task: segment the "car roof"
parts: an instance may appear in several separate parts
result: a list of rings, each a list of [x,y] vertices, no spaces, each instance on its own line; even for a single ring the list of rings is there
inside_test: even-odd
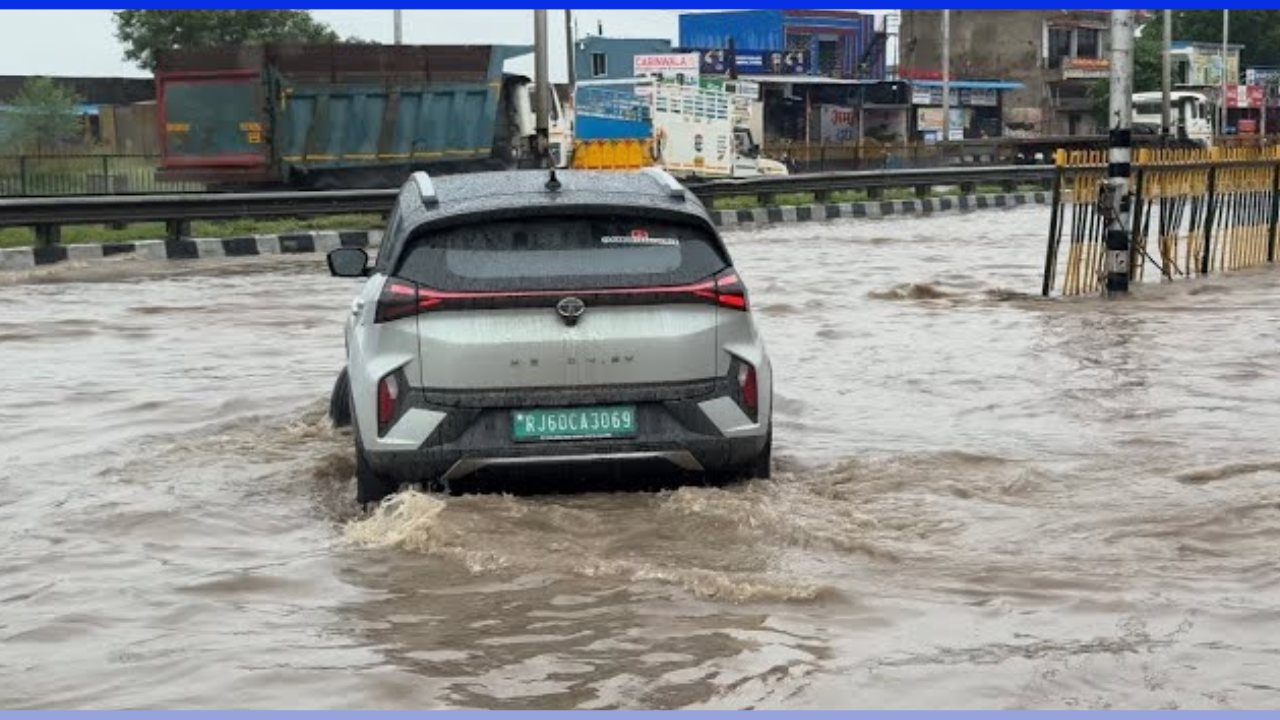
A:
[[[557,207],[572,206],[593,206],[598,208],[683,214],[698,223],[709,226],[713,224],[702,203],[668,174],[656,167],[637,171],[523,170],[463,174],[435,177],[416,172],[403,187],[400,195],[401,211],[407,226],[412,228],[446,222],[461,216],[480,215],[498,212],[533,215],[554,214]]]

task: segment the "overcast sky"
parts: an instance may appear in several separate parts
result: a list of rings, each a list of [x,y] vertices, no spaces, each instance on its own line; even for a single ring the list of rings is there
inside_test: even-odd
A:
[[[116,39],[110,10],[0,10],[0,75],[25,75],[144,76],[148,75],[123,59],[122,48]],[[465,10],[405,10],[404,15],[404,42],[414,44],[532,44],[532,11],[508,10],[475,11]],[[574,11],[581,33],[594,32],[598,21],[602,23],[605,34],[626,37],[661,37],[676,40],[679,10],[615,11]],[[393,35],[392,12],[388,10],[318,10],[313,14],[345,36],[355,35],[368,40],[391,42]],[[564,22],[561,11],[549,13],[551,42],[550,67],[554,79],[565,75]],[[532,61],[530,57],[513,60],[508,70],[532,73]]]
[[[116,39],[110,10],[0,10],[0,75],[148,76],[123,58],[122,48]],[[404,15],[404,42],[412,44],[532,44],[532,10],[405,10]],[[597,22],[602,23],[605,35],[623,37],[657,37],[677,40],[679,12],[675,10],[574,10],[580,34],[595,33]],[[318,10],[313,14],[343,35],[385,42],[392,42],[392,12],[388,10]],[[550,38],[553,50],[550,54],[550,71],[554,80],[565,78],[564,21],[560,10],[549,13]],[[511,61],[508,71],[533,74],[531,55]]]

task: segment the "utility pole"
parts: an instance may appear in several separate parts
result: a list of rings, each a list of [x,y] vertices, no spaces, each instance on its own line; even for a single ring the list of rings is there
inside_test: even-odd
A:
[[[548,29],[547,10],[534,10],[535,79],[534,90],[536,130],[535,158],[540,167],[547,167],[549,144],[549,112]]]
[[[393,29],[394,45],[401,45],[403,40],[402,33],[402,10],[393,10]]]
[[[942,72],[942,108],[943,112],[942,127],[942,143],[950,141],[951,110],[950,95],[950,10],[943,9],[942,14],[942,54],[941,58]]]
[[[576,82],[575,49],[575,40],[573,29],[572,11],[567,8],[564,12],[564,25],[567,68],[566,78],[571,88]]]
[[[1107,221],[1106,239],[1105,290],[1108,295],[1128,293],[1129,286],[1131,237],[1130,232],[1131,197],[1128,190],[1131,172],[1132,120],[1132,86],[1134,33],[1133,12],[1126,10],[1112,10],[1110,20],[1111,43],[1109,117],[1110,122],[1108,170],[1107,179],[1100,189],[1099,204],[1100,213]]]
[[[1170,138],[1171,122],[1171,87],[1172,83],[1171,72],[1172,10],[1163,10],[1162,88],[1162,123],[1161,132],[1163,141],[1167,143]]]
[[[1222,12],[1223,30],[1221,56],[1221,99],[1219,111],[1220,122],[1219,129],[1219,135],[1225,135],[1227,127],[1228,55],[1229,11],[1225,9]]]

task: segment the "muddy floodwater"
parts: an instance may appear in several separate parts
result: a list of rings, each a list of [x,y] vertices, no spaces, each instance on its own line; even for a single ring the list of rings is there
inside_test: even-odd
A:
[[[1048,211],[1029,208],[949,217],[797,225],[727,233],[774,360],[776,393],[775,479],[723,488],[689,487],[659,492],[444,497],[407,492],[368,517],[355,508],[351,435],[331,429],[324,414],[331,383],[342,362],[341,328],[355,285],[327,277],[318,258],[55,268],[0,282],[0,707],[649,708],[1023,707],[1036,708],[1280,708],[1280,272],[1265,271],[1165,285],[1149,282],[1127,301],[1036,299]]]

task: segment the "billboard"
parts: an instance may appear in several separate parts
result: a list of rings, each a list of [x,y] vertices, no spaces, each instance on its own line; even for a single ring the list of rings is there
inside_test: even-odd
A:
[[[650,76],[669,78],[683,77],[686,83],[697,84],[700,67],[700,56],[696,53],[671,53],[667,54],[638,54],[633,57],[633,75],[637,77]]]
[[[1066,57],[1062,62],[1062,78],[1067,79],[1104,79],[1109,77],[1110,71],[1109,58]]]
[[[859,138],[859,118],[858,113],[854,108],[825,104],[820,106],[819,115],[819,127],[821,142],[828,144],[840,144],[856,142]]]
[[[1229,85],[1226,99],[1228,108],[1259,108],[1263,107],[1266,95],[1264,85]]]
[[[998,90],[990,88],[951,88],[950,93],[950,104],[954,107],[962,106],[977,107],[995,107],[999,105],[999,99]],[[942,106],[942,87],[932,86],[913,85],[911,99],[913,105],[934,106]]]
[[[809,75],[811,69],[809,53],[803,50],[765,50],[717,48],[692,50],[700,56],[700,72],[709,75],[727,75],[731,67],[738,73],[745,75]]]

